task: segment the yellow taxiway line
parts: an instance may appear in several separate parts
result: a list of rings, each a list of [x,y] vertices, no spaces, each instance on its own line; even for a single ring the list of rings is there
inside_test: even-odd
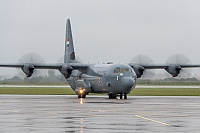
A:
[[[150,121],[164,125],[169,126],[171,126],[171,124],[166,123],[155,120],[144,117],[139,115],[135,115],[136,117],[144,119]]]

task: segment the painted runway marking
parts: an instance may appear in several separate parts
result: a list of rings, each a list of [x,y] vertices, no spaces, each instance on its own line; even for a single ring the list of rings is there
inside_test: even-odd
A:
[[[144,119],[150,121],[164,125],[169,126],[171,126],[171,124],[166,123],[155,120],[144,117],[143,116],[135,115],[136,117]]]

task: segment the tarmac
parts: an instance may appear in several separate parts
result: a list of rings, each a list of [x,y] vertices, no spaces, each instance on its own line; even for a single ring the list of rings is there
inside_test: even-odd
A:
[[[74,133],[92,133],[96,132],[113,133],[147,133],[151,132],[158,133],[163,132],[174,133],[176,132],[181,133],[183,132],[200,133],[200,97],[195,97],[181,96],[177,97],[171,96],[128,96],[128,100],[120,99],[108,99],[107,95],[99,96],[89,96],[85,99],[79,99],[74,95],[68,96],[70,95],[0,95],[0,133],[24,133],[28,132],[53,133],[63,133],[67,132]]]

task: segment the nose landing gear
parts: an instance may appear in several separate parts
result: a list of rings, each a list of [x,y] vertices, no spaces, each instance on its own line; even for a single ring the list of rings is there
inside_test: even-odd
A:
[[[86,94],[81,94],[83,95],[78,95],[78,98],[86,98]]]
[[[77,94],[78,94],[78,98],[86,98],[86,96],[88,93],[87,94],[85,89],[80,89]]]

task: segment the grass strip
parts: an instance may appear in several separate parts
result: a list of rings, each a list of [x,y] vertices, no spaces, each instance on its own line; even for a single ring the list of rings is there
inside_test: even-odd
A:
[[[186,88],[182,89],[178,88],[136,88],[128,95],[131,96],[200,96],[200,89],[196,88]],[[12,94],[29,95],[73,95],[76,93],[70,88],[45,88],[31,87],[23,88],[25,87],[20,88],[16,87],[17,88],[11,87],[0,87],[0,94]]]
[[[198,88],[182,88],[184,89],[178,88],[136,88],[128,95],[135,96],[200,96],[200,89]]]
[[[36,87],[31,87],[23,88],[25,87],[20,88],[16,87],[17,88],[11,87],[5,87],[7,88],[0,87],[0,94],[14,94],[29,95],[73,95],[76,93],[70,88],[46,88],[46,87],[44,88],[40,87],[42,88],[38,87],[40,88]]]

